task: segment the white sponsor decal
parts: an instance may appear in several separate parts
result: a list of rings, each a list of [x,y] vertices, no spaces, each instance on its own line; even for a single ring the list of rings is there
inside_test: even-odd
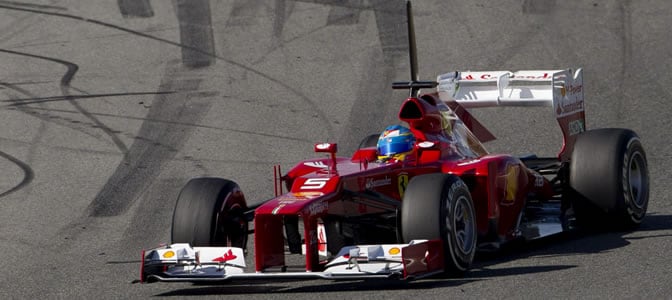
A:
[[[435,143],[428,141],[424,141],[422,142],[417,145],[421,148],[430,148],[434,146],[435,144]]]
[[[272,210],[272,214],[275,215],[281,210],[279,209],[282,209],[285,205],[286,204],[282,203],[281,204],[277,206],[277,207]]]
[[[314,203],[309,207],[309,211],[311,215],[316,215],[324,212],[327,211],[328,207],[328,203],[324,201],[319,201]]]
[[[585,131],[584,125],[582,120],[575,120],[568,123],[569,136],[575,135],[581,133]]]
[[[324,162],[320,161],[316,161],[314,162],[305,162],[304,165],[306,166],[318,168],[326,168],[328,167]]]
[[[328,149],[331,145],[330,143],[320,143],[322,144],[317,144],[316,147],[317,149],[324,150]]]
[[[583,111],[584,109],[583,88],[582,84],[571,84],[571,83],[561,88],[560,92],[560,96],[557,103],[556,112],[557,117],[561,117],[577,112]]]
[[[535,184],[534,182],[535,187],[543,187],[544,183],[544,179],[543,176],[537,173],[533,173],[533,174],[535,178]]]
[[[305,181],[301,187],[301,189],[322,189],[326,184],[329,180],[329,178],[310,178]]]
[[[460,180],[451,185],[447,196],[448,199],[453,199],[454,197],[454,193],[458,193],[457,189],[462,188],[466,188],[466,184],[462,181]],[[449,205],[449,202],[447,202],[447,205]]]
[[[540,80],[544,79],[544,80],[552,78],[550,77],[553,75],[547,72],[542,73],[538,73],[530,72],[524,73],[512,73],[509,78],[512,79]],[[491,80],[496,79],[504,73],[509,73],[507,72],[495,72],[491,73],[463,73],[461,79],[466,80],[479,80],[477,79],[486,80]]]
[[[638,206],[634,201],[630,183],[630,176],[629,171],[630,165],[629,163],[631,158],[642,154],[638,151],[634,151],[629,157],[627,149],[631,149],[633,142],[639,142],[639,139],[632,137],[627,144],[623,159],[622,174],[622,185],[623,195],[626,202],[626,208],[630,216],[635,216],[635,214],[640,214],[632,209]]]
[[[381,186],[390,185],[391,183],[391,178],[390,178],[386,176],[385,178],[381,179],[374,180],[373,178],[369,178],[367,179],[365,187],[368,189]]]
[[[586,131],[585,127],[583,125],[583,120],[576,120],[569,122],[568,127],[569,125],[569,135],[571,136]]]
[[[572,101],[570,99],[560,100],[559,113],[560,116],[564,116],[575,112],[579,112],[584,110],[583,106],[585,101],[581,100]]]

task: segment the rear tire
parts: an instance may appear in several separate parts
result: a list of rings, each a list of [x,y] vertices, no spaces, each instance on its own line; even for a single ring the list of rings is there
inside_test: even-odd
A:
[[[415,239],[425,239],[429,240],[442,239],[444,246],[444,259],[445,271],[451,274],[458,275],[469,269],[475,255],[477,242],[477,233],[475,211],[468,187],[460,178],[454,175],[437,173],[417,176],[411,179],[403,196],[401,215],[401,228],[403,241],[407,243]]]
[[[244,216],[247,207],[243,193],[235,182],[220,178],[196,178],[190,180],[181,191],[174,210],[171,233],[171,243],[188,243],[192,246],[224,246],[246,248],[248,233],[248,223]]]
[[[589,229],[628,229],[638,226],[642,221],[647,211],[649,194],[649,182],[647,162],[645,153],[638,136],[632,130],[611,128],[587,131],[578,136],[572,154],[570,166],[570,185],[574,194],[572,200],[578,223]]]

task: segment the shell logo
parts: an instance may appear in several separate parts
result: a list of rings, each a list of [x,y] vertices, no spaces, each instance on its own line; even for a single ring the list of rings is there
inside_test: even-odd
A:
[[[395,247],[388,249],[388,253],[391,255],[397,255],[401,253],[400,248],[396,247]]]
[[[175,252],[173,251],[169,251],[165,252],[163,255],[162,254],[163,258],[169,259],[175,256]]]

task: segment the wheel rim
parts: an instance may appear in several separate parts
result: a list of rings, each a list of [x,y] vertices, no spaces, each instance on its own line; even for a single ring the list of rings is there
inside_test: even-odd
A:
[[[645,204],[646,200],[644,195],[647,184],[647,180],[645,170],[643,169],[645,165],[643,155],[639,152],[634,152],[629,162],[627,174],[627,181],[629,185],[629,195],[632,200],[633,204],[638,208],[642,208]]]
[[[475,223],[474,214],[468,198],[465,196],[460,196],[457,200],[453,212],[453,226],[455,233],[456,248],[463,254],[467,254],[471,252],[475,244]],[[450,219],[445,221],[450,222]]]
[[[223,246],[245,248],[247,240],[247,222],[242,219],[242,213],[240,217],[238,215],[243,209],[240,204],[234,203],[227,207],[227,203],[232,194],[228,194],[225,198],[216,216],[215,242]]]

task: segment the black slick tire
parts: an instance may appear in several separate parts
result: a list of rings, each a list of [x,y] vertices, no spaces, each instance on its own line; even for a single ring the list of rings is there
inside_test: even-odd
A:
[[[243,216],[247,208],[243,193],[235,182],[220,178],[193,178],[183,188],[180,193],[174,210],[171,231],[171,243],[188,243],[193,246],[225,246],[245,248],[247,243],[248,223]]]
[[[401,229],[403,241],[407,243],[413,240],[424,239],[428,240],[441,239],[444,245],[444,263],[446,273],[450,275],[459,275],[468,270],[473,260],[476,250],[477,238],[476,217],[474,207],[468,187],[460,178],[454,175],[437,173],[417,176],[411,179],[406,190],[402,201],[401,218]]]
[[[578,136],[572,153],[570,168],[570,183],[573,205],[578,223],[589,229],[630,229],[639,225],[642,221],[647,211],[649,195],[649,182],[647,161],[645,153],[639,138],[633,131],[626,129],[607,128],[588,131]]]

